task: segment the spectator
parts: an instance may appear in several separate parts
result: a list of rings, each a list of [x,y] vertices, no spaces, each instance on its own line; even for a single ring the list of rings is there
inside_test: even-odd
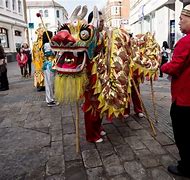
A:
[[[9,85],[7,75],[7,61],[6,56],[4,50],[4,49],[1,44],[1,38],[0,40],[0,91],[5,91],[9,89]]]
[[[28,59],[27,55],[23,52],[23,48],[18,48],[18,53],[17,51],[16,59],[20,68],[22,77],[27,77],[28,72],[27,71],[27,63]]]
[[[32,66],[31,68],[32,58],[31,51],[28,44],[26,43],[25,43],[22,45],[23,51],[27,56],[28,58],[27,65],[28,73],[30,74],[28,74],[30,78],[31,76]]]
[[[160,76],[158,77],[163,77],[163,73],[161,69],[162,65],[168,62],[168,60],[170,57],[171,50],[169,48],[167,41],[164,41],[162,46],[161,53],[161,57],[162,57],[161,61],[160,72]]]
[[[179,153],[181,159],[178,161],[178,165],[172,165],[168,166],[168,171],[176,175],[181,176],[190,177],[190,142],[188,138],[190,137],[190,129],[189,131],[190,123],[189,119],[190,105],[190,48],[190,4],[185,6],[181,13],[179,25],[182,33],[187,35],[183,37],[176,43],[171,61],[165,64],[160,69],[165,73],[171,76],[171,87],[172,103],[170,111],[170,115],[171,117],[174,135],[175,140]]]

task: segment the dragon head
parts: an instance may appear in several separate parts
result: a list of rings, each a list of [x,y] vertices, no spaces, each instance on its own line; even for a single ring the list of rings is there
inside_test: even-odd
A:
[[[78,16],[78,14],[82,6],[78,6],[73,12],[71,16],[67,21],[67,22],[62,25],[59,26],[57,34],[52,37],[51,42],[51,47],[54,51],[58,51],[57,56],[57,62],[55,68],[59,74],[74,74],[82,72],[84,68],[87,61],[88,60],[92,60],[94,56],[94,52],[97,45],[99,35],[98,34],[97,24],[95,23],[89,24],[83,19],[87,13],[87,7],[83,5],[82,11]],[[93,12],[96,19],[96,15],[98,12],[97,8],[95,7]],[[96,21],[94,20],[94,22],[98,22]]]

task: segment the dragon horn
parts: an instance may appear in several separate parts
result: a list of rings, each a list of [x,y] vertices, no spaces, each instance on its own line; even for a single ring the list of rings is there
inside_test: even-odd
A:
[[[86,16],[86,15],[88,11],[86,4],[85,6],[83,6],[81,14],[77,17],[81,20]]]
[[[71,16],[69,19],[72,20],[76,19],[79,12],[81,8],[81,5],[80,5],[76,7]]]
[[[96,6],[94,6],[93,13],[93,19],[92,23],[94,27],[98,28],[99,26],[99,14],[98,10]]]

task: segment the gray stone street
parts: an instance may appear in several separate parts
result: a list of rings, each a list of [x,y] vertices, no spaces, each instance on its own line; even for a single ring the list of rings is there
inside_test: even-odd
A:
[[[158,121],[155,125],[157,136],[153,138],[151,129],[146,118],[138,119],[131,109],[131,116],[126,119],[114,119],[113,123],[104,119],[103,125],[107,134],[104,138],[104,142],[95,144],[87,142],[85,138],[84,122],[83,113],[80,108],[80,153],[77,154],[75,148],[75,115],[76,109],[75,104],[71,105],[61,105],[54,107],[47,107],[45,100],[45,92],[37,92],[33,85],[33,78],[23,79],[21,77],[19,69],[15,61],[8,64],[8,74],[10,86],[10,90],[2,92],[0,92],[0,180],[174,180],[184,180],[188,179],[174,176],[167,172],[167,166],[172,163],[176,163],[179,157],[178,152],[173,139],[173,135],[169,113],[170,107],[170,83],[165,76],[164,78],[154,82],[154,86],[156,105],[156,114]],[[141,85],[141,94],[147,111],[151,119],[154,120],[154,110],[151,98],[150,82],[148,81]]]

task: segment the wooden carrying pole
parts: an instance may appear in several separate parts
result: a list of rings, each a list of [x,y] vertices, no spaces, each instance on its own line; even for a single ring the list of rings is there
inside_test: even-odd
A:
[[[138,90],[135,82],[133,78],[132,80],[132,83],[134,87],[140,101],[144,112],[145,112],[147,119],[153,132],[153,135],[156,136],[156,133],[154,125],[152,121],[151,121],[147,111],[143,102],[140,94]]]
[[[155,122],[158,123],[158,118],[156,108],[155,98],[154,93],[153,84],[153,80],[151,75],[150,80],[151,90],[151,94],[153,106],[154,112]]]
[[[76,119],[75,123],[76,133],[76,152],[79,153],[79,149],[81,148],[79,148],[80,144],[79,131],[79,103],[77,99],[76,104]]]

